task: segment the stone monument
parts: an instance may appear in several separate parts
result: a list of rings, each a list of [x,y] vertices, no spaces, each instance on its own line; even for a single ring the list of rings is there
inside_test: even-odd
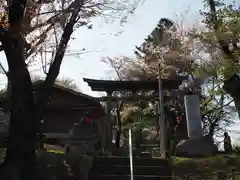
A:
[[[201,138],[202,136],[202,126],[200,110],[200,104],[199,99],[197,95],[185,95],[184,98],[185,110],[186,114],[187,126],[188,137],[191,139],[195,138]]]
[[[203,136],[202,131],[201,115],[200,110],[200,104],[199,99],[197,95],[192,94],[190,95],[185,95],[184,100],[186,115],[187,123],[188,139],[182,140],[177,144],[176,151],[176,155],[178,156],[191,157],[202,157],[214,155],[218,151],[217,147],[212,140],[212,139],[207,136]]]
[[[94,123],[90,122],[89,123],[87,118],[84,118],[81,122],[75,123],[74,124],[69,134],[69,138],[70,140],[68,145],[66,148],[66,153],[69,154],[90,154],[94,153],[95,149],[96,140],[94,130]]]

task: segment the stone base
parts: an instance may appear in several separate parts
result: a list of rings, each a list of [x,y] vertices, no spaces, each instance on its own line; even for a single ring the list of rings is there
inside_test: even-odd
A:
[[[218,152],[218,148],[217,147],[207,136],[196,139],[190,139],[182,140],[177,144],[176,149],[176,156],[187,157],[206,157],[214,155]]]

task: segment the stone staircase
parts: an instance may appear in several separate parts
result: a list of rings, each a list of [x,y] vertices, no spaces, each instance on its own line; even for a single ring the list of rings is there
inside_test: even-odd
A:
[[[129,158],[123,157],[98,157],[93,160],[92,168],[89,175],[89,180],[131,180],[130,171]],[[168,161],[155,158],[134,158],[133,160],[133,164],[134,180],[171,180],[172,178],[172,170],[171,166]]]

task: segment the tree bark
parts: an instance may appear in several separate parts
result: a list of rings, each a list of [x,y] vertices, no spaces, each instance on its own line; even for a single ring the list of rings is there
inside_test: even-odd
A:
[[[34,178],[35,172],[35,147],[37,139],[37,123],[38,121],[35,115],[35,108],[34,110],[35,105],[33,100],[33,96],[31,88],[31,82],[30,77],[27,73],[23,73],[23,71],[19,71],[19,76],[21,73],[23,82],[19,83],[11,83],[11,90],[12,94],[11,99],[10,114],[9,138],[8,140],[6,157],[2,166],[3,173],[6,173],[6,169],[12,176],[12,170],[15,169],[21,180],[36,179]],[[18,82],[20,78],[18,77]],[[0,179],[3,179],[2,176]]]
[[[6,32],[4,36],[1,40],[7,58],[9,69],[8,79],[10,82],[10,93],[11,97],[10,110],[10,115],[9,138],[7,148],[7,153],[4,162],[1,166],[0,171],[0,179],[6,180],[11,179],[12,176],[19,176],[21,180],[27,180],[33,179],[34,175],[35,157],[35,145],[37,138],[37,120],[35,114],[36,110],[34,109],[35,105],[33,98],[32,85],[29,72],[24,61],[23,52],[23,48],[18,40],[18,37],[14,36],[10,32]]]
[[[0,168],[0,179],[5,180],[12,179],[14,175],[14,177],[20,178],[20,180],[27,180],[34,179],[35,156],[35,146],[37,138],[37,120],[35,116],[36,109],[34,109],[35,105],[33,98],[31,78],[25,63],[24,58],[24,48],[21,36],[22,20],[25,8],[26,0],[13,0],[9,8],[9,28],[2,33],[0,38],[8,63],[9,70],[8,77],[8,81],[10,81],[10,93],[11,97],[10,110],[10,116],[9,135],[8,140],[6,157],[3,163]]]
[[[209,129],[208,137],[209,136],[213,141],[213,137],[215,132],[216,124],[215,123],[211,123]]]

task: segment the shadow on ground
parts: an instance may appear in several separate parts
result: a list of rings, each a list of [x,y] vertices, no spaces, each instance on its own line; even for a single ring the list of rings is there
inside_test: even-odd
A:
[[[89,171],[92,165],[92,157],[84,155],[74,155],[76,156],[66,155],[61,153],[49,152],[37,152],[37,160],[38,176],[39,176],[41,180],[87,180]],[[4,153],[0,151],[0,155],[3,159]]]

